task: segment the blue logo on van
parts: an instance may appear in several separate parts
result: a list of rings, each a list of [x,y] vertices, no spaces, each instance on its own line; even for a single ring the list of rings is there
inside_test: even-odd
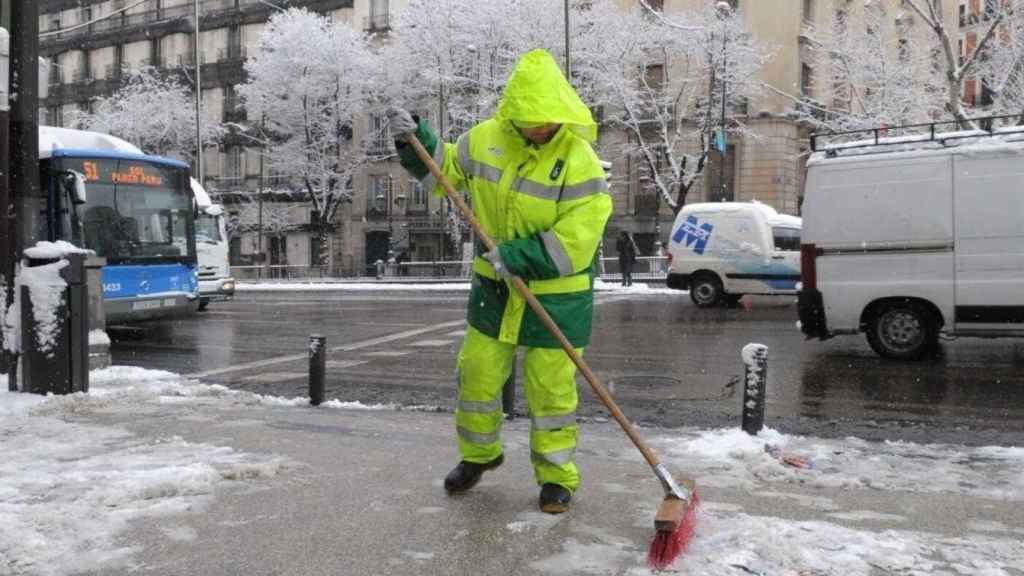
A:
[[[687,217],[686,221],[681,225],[672,238],[675,243],[684,243],[688,247],[693,246],[693,251],[699,255],[703,255],[705,248],[713,230],[714,226],[706,222],[698,226],[698,219],[692,215]]]

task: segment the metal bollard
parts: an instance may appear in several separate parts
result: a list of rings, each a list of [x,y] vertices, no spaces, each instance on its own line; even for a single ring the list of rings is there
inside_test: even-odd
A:
[[[384,276],[384,261],[379,259],[375,261],[375,278],[380,281]]]
[[[502,390],[502,407],[506,420],[511,421],[515,419],[515,385],[516,367],[514,363],[511,372]]]
[[[309,393],[311,405],[318,406],[324,401],[325,391],[326,340],[326,337],[314,334],[310,336],[309,347]]]
[[[757,435],[764,425],[767,372],[767,361],[768,349],[766,345],[751,343],[743,348],[742,355],[745,366],[743,402],[742,409],[742,429],[750,435]]]

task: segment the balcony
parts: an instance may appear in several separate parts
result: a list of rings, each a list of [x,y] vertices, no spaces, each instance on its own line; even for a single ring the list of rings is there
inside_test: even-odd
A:
[[[431,232],[444,231],[447,226],[447,219],[439,216],[433,217],[422,217],[408,218],[402,221],[410,232]]]
[[[373,14],[363,19],[363,30],[369,32],[384,32],[390,30],[391,26],[390,27],[391,16],[390,11],[382,14]]]
[[[222,62],[236,60],[245,60],[247,57],[247,51],[245,46],[234,46],[226,48],[219,48],[217,51],[217,60]]]

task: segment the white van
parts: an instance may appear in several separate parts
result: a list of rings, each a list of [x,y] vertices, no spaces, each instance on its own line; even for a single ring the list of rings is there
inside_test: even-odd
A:
[[[1024,335],[1024,132],[1007,131],[940,134],[918,138],[922,142],[908,143],[906,138],[840,145],[813,154],[808,164],[804,205],[803,284],[799,299],[800,324],[805,335],[825,339],[838,334],[865,333],[872,348],[881,356],[893,358],[918,358],[936,346],[939,335],[996,337]]]
[[[697,203],[684,206],[676,218],[668,245],[669,268],[667,284],[670,288],[689,290],[692,301],[699,307],[710,307],[723,303],[735,303],[745,294],[794,295],[800,276],[800,254],[801,218],[777,213],[773,208],[755,201],[747,203],[728,202],[718,203]]]

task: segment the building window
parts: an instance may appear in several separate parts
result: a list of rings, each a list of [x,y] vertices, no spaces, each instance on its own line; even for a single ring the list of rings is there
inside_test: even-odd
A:
[[[803,0],[803,4],[802,13],[804,22],[809,24],[814,22],[814,0]]]
[[[664,64],[650,64],[645,66],[644,71],[644,82],[646,87],[656,90],[660,90],[663,87],[665,78],[665,68]]]
[[[386,154],[390,152],[391,141],[390,134],[385,115],[379,114],[371,114],[369,121],[370,123],[370,132],[372,137],[370,153],[374,154]]]
[[[423,211],[426,207],[427,202],[426,191],[422,183],[418,180],[414,179],[410,179],[410,209]]]
[[[225,176],[232,179],[241,177],[242,173],[242,167],[243,159],[242,148],[238,146],[231,146],[226,152],[226,165]]]
[[[813,97],[813,68],[806,64],[802,64],[801,69],[801,76],[800,80],[801,84],[801,94],[806,97]]]
[[[62,114],[62,108],[59,106],[50,106],[48,109],[47,122],[50,126],[59,127],[63,127]]]
[[[364,28],[368,31],[384,31],[390,28],[389,15],[389,0],[370,0],[369,13]]]
[[[367,196],[367,215],[378,218],[385,216],[387,213],[390,177],[387,175],[378,174],[370,176],[370,184]]]

